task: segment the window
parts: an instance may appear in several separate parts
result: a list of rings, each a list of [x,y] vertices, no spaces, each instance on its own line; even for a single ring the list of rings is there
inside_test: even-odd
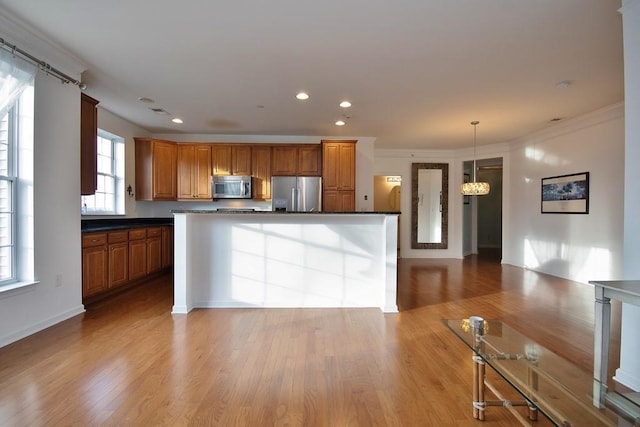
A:
[[[14,277],[14,271],[15,247],[14,243],[15,215],[14,209],[15,203],[14,198],[15,178],[14,167],[15,163],[13,160],[15,135],[16,129],[16,121],[15,106],[0,120],[0,283],[11,281]]]
[[[81,197],[82,209],[82,213],[86,215],[124,214],[124,139],[118,136],[99,129],[97,141],[97,192],[93,195]]]
[[[33,140],[33,87],[28,87],[8,111],[0,120],[0,287],[22,280],[30,280],[32,275],[32,226],[32,172],[33,156],[32,152]]]

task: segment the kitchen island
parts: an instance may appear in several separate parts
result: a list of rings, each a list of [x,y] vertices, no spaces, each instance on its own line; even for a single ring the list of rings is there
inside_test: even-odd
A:
[[[174,303],[172,314],[187,313],[195,308],[233,307],[378,307],[384,312],[396,312],[398,212],[302,213],[285,213],[266,211],[230,211],[174,210]]]

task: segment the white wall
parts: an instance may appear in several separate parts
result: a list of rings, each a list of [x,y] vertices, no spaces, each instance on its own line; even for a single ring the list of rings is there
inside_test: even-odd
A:
[[[504,170],[505,183],[509,183],[510,189],[505,192],[505,208],[511,219],[504,224],[503,262],[582,282],[620,278],[622,273],[622,261],[624,161],[624,121],[622,105],[615,105],[552,127],[544,131],[522,138],[513,144],[509,162],[509,171]],[[542,214],[540,204],[541,178],[576,173],[590,171],[589,215],[563,214]]]
[[[0,311],[2,318],[0,325],[0,347],[85,311],[81,299],[81,246],[79,196],[80,192],[80,130],[80,93],[77,87],[62,84],[54,78],[38,73],[35,84],[34,173],[34,262],[35,278],[39,283],[24,289],[3,293],[0,297]],[[57,275],[60,279],[60,286],[56,286]]]
[[[376,150],[372,175],[388,175],[401,176],[402,181],[401,190],[401,214],[399,218],[400,232],[400,257],[405,258],[461,258],[462,245],[461,230],[460,226],[456,224],[456,217],[461,217],[462,197],[458,190],[462,180],[462,167],[460,162],[454,161],[454,152],[450,150]],[[448,164],[449,172],[448,210],[448,226],[449,232],[447,249],[411,249],[411,239],[412,163],[443,163]]]

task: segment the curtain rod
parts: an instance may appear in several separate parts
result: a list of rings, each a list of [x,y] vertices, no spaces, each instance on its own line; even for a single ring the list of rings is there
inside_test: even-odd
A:
[[[31,55],[27,52],[8,42],[4,39],[0,37],[0,43],[5,50],[10,51],[13,55],[18,54],[25,60],[37,66],[42,71],[60,80],[64,84],[71,83],[69,84],[77,85],[82,90],[86,89],[86,84],[79,80],[75,79],[55,68],[46,62]]]

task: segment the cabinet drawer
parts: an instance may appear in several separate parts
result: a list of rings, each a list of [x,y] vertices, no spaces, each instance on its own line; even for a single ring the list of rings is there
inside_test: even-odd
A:
[[[88,247],[92,247],[104,245],[107,243],[107,233],[92,233],[90,234],[83,234],[82,239],[82,247],[84,248]]]
[[[153,228],[148,228],[147,231],[147,237],[161,237],[161,228],[159,227],[155,227]]]
[[[109,244],[125,242],[128,241],[128,232],[126,231],[120,231],[118,232],[110,232],[108,235],[108,242]]]
[[[146,231],[148,231],[144,228],[139,228],[141,229],[134,229],[129,231],[129,240],[136,240],[145,239],[146,237]]]

